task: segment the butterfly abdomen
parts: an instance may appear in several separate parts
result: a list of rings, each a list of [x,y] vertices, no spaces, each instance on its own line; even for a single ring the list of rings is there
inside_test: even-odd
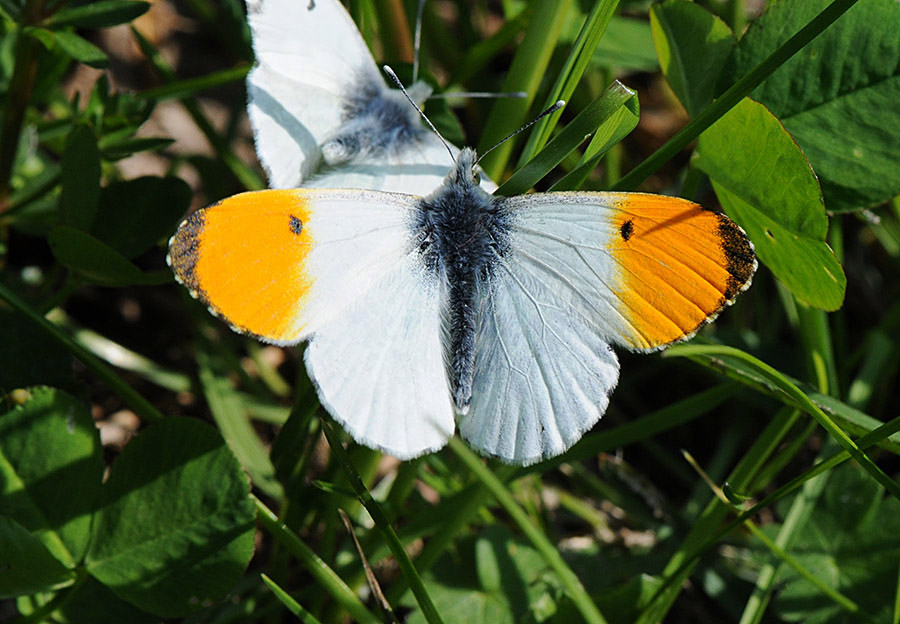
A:
[[[413,232],[423,264],[428,271],[434,273],[445,286],[444,317],[443,321],[447,345],[445,355],[453,398],[457,410],[464,414],[471,400],[475,363],[475,340],[477,325],[478,295],[493,278],[499,261],[509,249],[510,216],[501,203],[478,187],[471,173],[473,164],[463,151],[458,163],[445,182],[435,193],[420,202],[413,219]]]

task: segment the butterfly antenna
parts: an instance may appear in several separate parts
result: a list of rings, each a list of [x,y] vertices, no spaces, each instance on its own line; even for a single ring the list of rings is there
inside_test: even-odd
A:
[[[476,98],[503,98],[524,99],[529,95],[524,91],[515,91],[513,92],[447,92],[434,94],[430,95],[428,99],[440,99],[463,98],[473,99]]]
[[[421,34],[425,0],[419,0],[417,12],[416,26],[414,34],[414,60],[413,67],[412,82],[415,83],[418,78],[420,53]]]
[[[448,151],[454,163],[456,162],[453,152],[448,143],[420,108],[410,96],[400,80],[395,73],[389,66],[386,65],[382,68],[395,83],[410,103],[420,115],[431,129],[441,141]]]
[[[558,100],[555,104],[518,129],[502,139],[479,156],[479,157],[475,164],[477,164],[489,153],[513,137],[524,131],[546,116],[552,114],[561,108],[566,105],[564,100]]]

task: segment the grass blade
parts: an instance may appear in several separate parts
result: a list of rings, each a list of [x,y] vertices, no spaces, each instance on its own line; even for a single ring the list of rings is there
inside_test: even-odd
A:
[[[619,4],[619,0],[600,0],[593,5],[574,43],[567,59],[545,101],[542,110],[548,109],[558,100],[569,100],[577,87],[594,54],[596,48]],[[563,111],[556,112],[539,121],[531,132],[518,161],[518,168],[527,162],[546,145]]]
[[[398,564],[407,580],[426,619],[431,624],[441,623],[442,620],[425,588],[421,577],[409,557],[393,528],[379,505],[374,499],[366,487],[330,423],[323,419],[323,430],[336,459],[343,469],[359,500],[365,507],[375,524],[384,536]]]
[[[568,595],[575,605],[585,622],[596,624],[605,623],[605,619],[587,593],[580,580],[563,559],[559,552],[516,502],[504,483],[457,437],[452,437],[449,444],[450,448],[491,493],[542,556],[549,567],[554,570]]]
[[[519,169],[495,191],[495,195],[509,196],[524,193],[560,163],[567,155],[573,151],[610,119],[636,94],[616,80],[604,93],[577,115],[540,153]]]

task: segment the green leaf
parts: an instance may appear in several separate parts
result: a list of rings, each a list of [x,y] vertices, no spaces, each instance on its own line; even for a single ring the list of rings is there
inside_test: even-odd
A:
[[[75,578],[75,573],[69,570],[53,556],[42,542],[26,529],[9,517],[0,515],[0,599],[54,590],[72,584]]]
[[[63,223],[85,230],[93,223],[97,210],[100,193],[101,167],[100,154],[92,127],[83,123],[76,123],[67,136],[61,164],[61,192],[59,202],[60,217]]]
[[[612,68],[619,70],[653,72],[658,69],[659,65],[655,51],[650,26],[646,21],[618,16],[613,16],[604,35],[600,40],[594,52],[591,62],[592,66]]]
[[[59,28],[69,26],[80,28],[96,29],[109,27],[129,22],[143,14],[149,10],[150,4],[146,2],[119,0],[100,0],[86,4],[62,9],[43,22],[43,25],[49,28]]]
[[[68,55],[75,60],[96,68],[104,68],[108,66],[109,60],[103,51],[74,32],[64,31],[54,31],[55,40],[59,47]]]
[[[53,227],[48,234],[48,240],[52,252],[58,261],[84,278],[94,283],[105,286],[122,286],[146,283],[155,283],[155,276],[147,275],[120,253],[91,235],[73,227],[61,225]]]
[[[148,250],[171,231],[188,210],[192,196],[191,188],[182,179],[171,177],[165,178],[147,176],[111,184],[104,188],[100,196],[99,208],[91,234],[120,253],[126,258],[132,259]]]
[[[685,0],[669,0],[651,7],[650,16],[651,29],[661,68],[671,88],[692,117],[701,111],[715,96],[716,84],[723,68],[733,52],[736,40],[728,26],[717,17],[699,5]]]
[[[12,519],[36,536],[63,565],[73,567],[81,560],[88,543],[92,514],[96,507],[103,470],[102,454],[98,433],[86,406],[64,392],[49,387],[37,387],[30,391],[27,400],[0,417],[0,508]]]
[[[826,310],[835,310],[842,304],[846,282],[842,268],[825,242],[828,223],[816,178],[803,154],[776,118],[763,106],[746,98],[700,136],[698,150],[698,165],[710,178],[725,212],[746,229],[755,246],[758,257],[804,303]]]
[[[88,576],[55,612],[63,616],[58,620],[75,624],[81,623],[100,624],[159,624],[160,618],[140,610],[116,596],[112,591],[93,578]]]
[[[101,140],[100,144],[102,156],[107,159],[114,160],[125,158],[139,152],[146,151],[155,151],[166,148],[174,143],[174,139],[159,137],[129,137],[124,139],[119,139],[112,141],[105,141]]]
[[[894,0],[861,0],[855,7],[775,72],[753,92],[752,97],[766,105],[781,121],[802,148],[819,177],[828,210],[844,210],[866,207],[885,201],[900,193],[900,151],[896,137],[900,135],[900,39],[900,4]],[[771,4],[769,10],[752,25],[737,48],[735,73],[738,77],[760,61],[832,1],[808,0],[803,2],[780,2]]]
[[[172,417],[151,425],[128,445],[113,465],[109,479],[103,488],[102,506],[93,526],[93,538],[86,562],[88,572],[120,597],[148,612],[167,617],[179,616],[200,608],[207,602],[221,599],[241,576],[253,553],[255,508],[249,496],[249,485],[237,461],[216,431],[199,421]]]
[[[635,92],[616,81],[582,111],[530,161],[516,171],[494,194],[508,196],[524,193],[556,166],[570,153],[578,147],[587,137],[609,122],[622,107],[635,97]]]
[[[566,101],[570,99],[592,59],[594,53],[619,3],[619,0],[597,0],[586,17],[579,33],[574,42],[564,63],[557,73],[554,85],[546,95],[542,109],[547,110],[560,100]],[[556,111],[537,120],[530,132],[526,144],[523,148],[518,160],[520,166],[535,156],[547,143],[562,114],[561,109]]]
[[[247,470],[256,486],[273,498],[280,498],[283,494],[283,489],[275,475],[275,470],[268,452],[254,429],[240,395],[233,386],[229,378],[231,369],[221,347],[216,348],[210,341],[199,335],[196,356],[199,369],[199,380],[211,413],[222,435],[227,441],[243,467]]]
[[[476,538],[467,537],[460,540],[453,552],[444,555],[426,576],[425,584],[440,613],[453,614],[453,621],[475,624],[498,624],[528,621],[543,621],[533,612],[541,607],[541,599],[556,593],[557,588],[547,582],[552,578],[539,554],[526,543],[513,540],[504,527],[492,525]],[[421,612],[417,610],[410,615],[409,623],[414,624],[425,621]],[[554,611],[556,605],[550,605],[549,610]],[[471,573],[477,569],[477,576]]]
[[[798,561],[825,584],[837,590],[858,604],[878,622],[890,622],[897,582],[897,562],[900,558],[900,500],[884,495],[881,488],[855,465],[849,464],[832,471],[825,489],[804,530],[797,532],[792,552]],[[773,604],[774,609],[784,620],[834,624],[859,620],[823,598],[821,592],[792,569],[785,569],[780,581],[783,586]]]

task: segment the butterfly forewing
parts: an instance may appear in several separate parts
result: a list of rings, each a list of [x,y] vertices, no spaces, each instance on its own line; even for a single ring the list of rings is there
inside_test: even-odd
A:
[[[516,217],[515,237],[520,255],[538,272],[557,281],[559,296],[581,312],[608,341],[635,350],[652,350],[691,336],[748,286],[756,266],[752,246],[743,231],[726,217],[679,198],[636,193],[546,193],[506,199]]]

